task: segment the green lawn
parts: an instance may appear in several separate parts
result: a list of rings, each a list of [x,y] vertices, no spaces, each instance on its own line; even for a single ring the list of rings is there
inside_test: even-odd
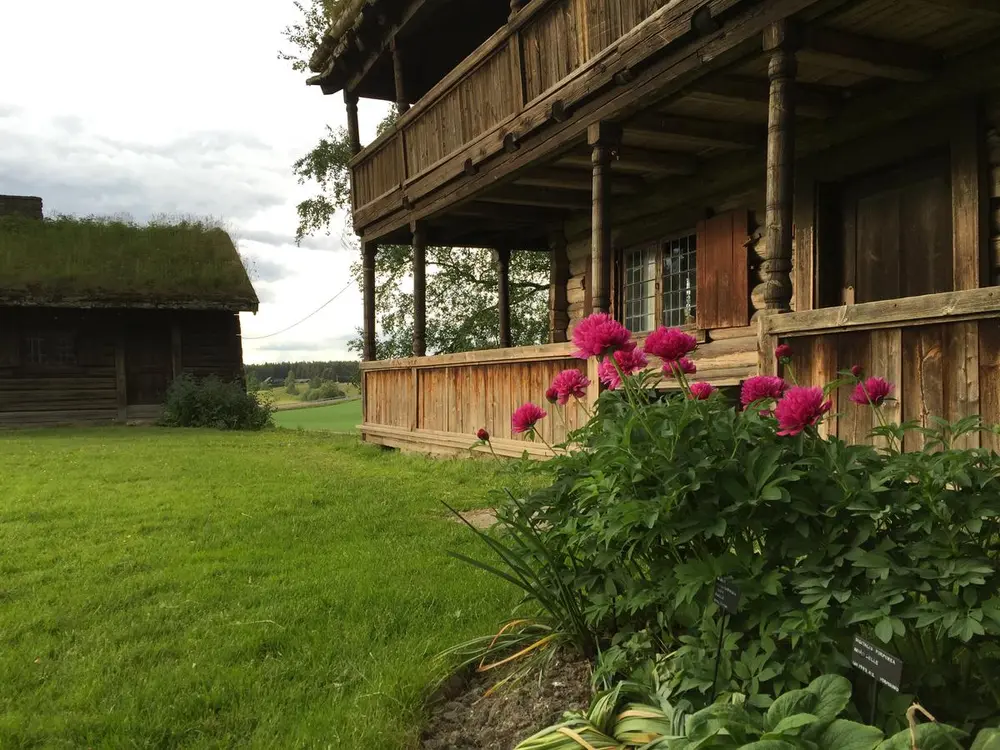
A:
[[[334,432],[356,432],[356,427],[362,422],[362,408],[360,399],[343,403],[309,408],[287,410],[276,412],[274,416],[275,424],[279,427],[294,429],[317,430],[324,430]]]
[[[440,499],[466,509],[484,506],[484,491],[500,482],[489,463],[469,461],[436,461],[393,454],[358,444],[354,438],[278,430],[255,434],[117,428],[0,433],[0,748],[412,748],[420,719],[422,692],[438,673],[432,657],[450,644],[494,629],[517,598],[510,588],[444,555],[447,549],[481,552],[467,530],[444,517]]]

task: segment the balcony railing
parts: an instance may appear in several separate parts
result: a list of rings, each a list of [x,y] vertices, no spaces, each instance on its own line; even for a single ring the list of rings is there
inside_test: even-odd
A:
[[[404,190],[408,199],[416,199],[509,145],[509,127],[520,113],[547,98],[567,80],[614,49],[613,45],[665,6],[687,6],[687,0],[534,0],[403,115],[395,126],[357,155],[352,163],[354,223],[359,228],[405,205]],[[472,150],[463,163],[431,180],[421,179],[458,152]],[[421,186],[413,192],[408,188],[420,180]]]

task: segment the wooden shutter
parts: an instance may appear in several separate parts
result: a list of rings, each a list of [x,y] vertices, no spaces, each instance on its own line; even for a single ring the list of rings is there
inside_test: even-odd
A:
[[[697,227],[696,271],[697,299],[696,319],[698,327],[704,329],[739,327],[749,325],[749,291],[747,251],[745,244],[747,240],[748,214],[747,210],[734,210],[700,222]]]

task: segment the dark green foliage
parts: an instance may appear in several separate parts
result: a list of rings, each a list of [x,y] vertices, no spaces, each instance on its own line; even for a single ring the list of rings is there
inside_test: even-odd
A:
[[[950,441],[946,428],[930,432],[926,451],[902,455],[822,438],[810,431],[795,437],[777,437],[775,422],[752,409],[740,413],[718,395],[704,402],[675,396],[647,404],[634,384],[630,391],[604,393],[593,421],[571,438],[577,449],[554,459],[543,471],[555,473],[551,485],[501,509],[501,518],[515,528],[529,518],[546,553],[510,546],[524,564],[560,575],[559,590],[570,590],[602,652],[598,673],[609,679],[656,659],[677,695],[703,701],[711,691],[720,614],[711,603],[715,579],[731,575],[744,591],[741,612],[732,618],[724,644],[719,686],[723,694],[744,694],[752,707],[767,708],[771,695],[799,688],[824,672],[850,674],[849,655],[855,633],[882,643],[905,660],[904,696],[882,691],[879,722],[887,732],[915,693],[941,719],[970,728],[1000,715],[1000,536],[1000,457],[987,451],[940,449]],[[977,428],[973,419],[952,428],[952,432]]]
[[[171,427],[205,427],[227,430],[260,430],[272,424],[272,409],[270,405],[259,402],[255,396],[246,392],[239,382],[225,382],[214,376],[198,379],[186,374],[173,381],[168,391],[161,424]]]
[[[320,383],[316,388],[311,386],[303,396],[303,401],[315,401],[339,399],[345,396],[344,392],[339,388],[337,383]]]
[[[249,364],[245,366],[248,377],[252,374],[262,381],[270,377],[274,383],[283,382],[287,376],[288,372],[292,370],[300,377],[325,381],[332,381],[344,383],[353,382],[357,379],[359,372],[359,361],[315,361],[313,362],[288,362],[257,364]]]

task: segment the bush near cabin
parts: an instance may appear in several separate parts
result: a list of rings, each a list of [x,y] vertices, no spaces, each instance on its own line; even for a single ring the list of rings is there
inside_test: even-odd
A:
[[[498,499],[501,536],[483,536],[502,563],[472,561],[524,589],[527,607],[497,637],[455,648],[472,661],[541,654],[560,643],[595,660],[597,680],[607,685],[636,674],[663,687],[664,695],[698,709],[720,700],[763,712],[824,674],[845,674],[866,687],[851,698],[851,715],[875,716],[879,730],[891,735],[906,728],[905,710],[916,697],[938,718],[968,732],[1000,725],[1000,456],[987,450],[953,448],[957,437],[984,428],[977,417],[925,427],[887,423],[881,411],[894,387],[880,377],[866,377],[862,362],[822,389],[795,386],[787,346],[776,351],[789,378],[757,377],[745,382],[738,407],[707,383],[694,381],[696,340],[679,330],[659,329],[639,350],[628,331],[605,315],[581,321],[573,336],[581,357],[600,357],[599,374],[606,387],[588,424],[572,433],[551,462],[533,469],[548,478],[541,490]],[[832,407],[827,395],[835,388],[849,388],[851,401],[871,407],[878,419],[873,445],[852,445],[822,435],[818,427]],[[872,706],[869,682],[851,669],[850,654],[856,634],[880,644],[905,662],[902,694],[884,690]],[[558,375],[546,396],[554,410],[585,394],[589,381],[576,369]],[[740,607],[720,634],[722,615],[712,600],[718,578],[729,577],[742,591]],[[538,404],[525,404],[512,415],[513,429],[538,439],[537,422],[552,417]],[[676,395],[656,396],[647,366],[653,356],[663,362],[663,375],[678,380]],[[926,447],[910,454],[899,450],[906,430],[922,430]]]
[[[214,376],[199,379],[185,373],[174,380],[168,390],[161,424],[170,427],[207,427],[226,430],[260,430],[273,424],[273,408],[270,404],[261,402],[254,394],[248,392],[239,382],[226,382]]]

